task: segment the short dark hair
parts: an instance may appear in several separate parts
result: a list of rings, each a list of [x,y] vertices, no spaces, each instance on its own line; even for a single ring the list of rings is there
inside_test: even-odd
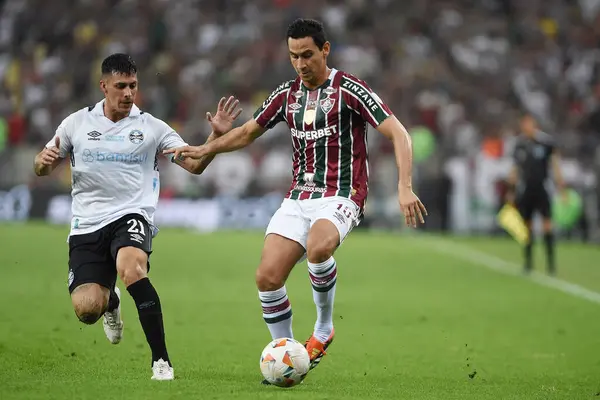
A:
[[[308,19],[298,18],[289,25],[287,32],[286,40],[290,38],[297,39],[308,37],[312,37],[317,47],[322,50],[324,45],[327,41],[327,36],[323,24],[319,21],[312,19]]]
[[[101,70],[103,75],[112,74],[121,74],[130,76],[137,73],[137,67],[135,61],[129,55],[121,53],[117,53],[111,55],[104,59],[102,63]]]

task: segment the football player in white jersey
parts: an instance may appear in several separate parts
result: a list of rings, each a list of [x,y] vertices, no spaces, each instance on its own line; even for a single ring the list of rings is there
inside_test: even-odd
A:
[[[158,158],[164,150],[187,145],[168,124],[139,109],[134,103],[138,87],[136,63],[127,54],[114,54],[103,60],[100,86],[105,98],[94,106],[84,108],[68,116],[59,126],[54,137],[35,158],[35,173],[39,176],[49,175],[68,155],[71,163],[72,180],[73,216],[69,238],[69,265],[68,284],[75,313],[81,322],[92,325],[103,316],[104,331],[110,343],[118,344],[124,331],[120,313],[120,293],[115,284],[118,274],[135,302],[141,324],[152,353],[152,380],[170,380],[174,378],[173,367],[167,351],[159,296],[147,277],[153,237],[157,231],[153,221],[160,191],[158,165]],[[230,130],[234,121],[241,113],[238,101],[231,97],[219,102],[217,113],[213,116],[207,112],[207,118],[213,130],[208,141]],[[190,173],[201,174],[213,159],[209,157],[199,160],[187,159],[174,161]]]

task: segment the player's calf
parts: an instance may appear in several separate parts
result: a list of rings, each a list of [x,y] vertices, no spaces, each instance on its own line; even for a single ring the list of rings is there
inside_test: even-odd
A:
[[[555,243],[552,222],[551,218],[544,218],[543,225],[544,236],[544,240],[546,251],[547,270],[550,275],[554,275],[556,273],[555,256]]]
[[[529,238],[528,242],[524,246],[524,270],[523,268],[525,274],[529,274],[532,270],[533,266],[533,260],[532,253],[533,245],[535,241],[534,233],[532,229],[531,220],[525,220],[529,233]]]
[[[295,264],[304,255],[304,249],[299,243],[276,234],[269,234],[266,238],[261,257],[261,261],[256,273],[256,283],[259,293],[264,319],[270,332],[272,339],[287,337],[293,338],[292,325],[292,310],[285,285],[286,280]]]
[[[258,295],[260,300],[263,313],[263,318],[271,334],[272,339],[287,337],[293,337],[292,328],[292,310],[285,285],[284,286],[285,279],[277,274],[269,274],[259,267],[256,274],[256,283],[259,291]]]
[[[313,299],[316,307],[317,317],[312,335],[306,343],[306,347],[310,357],[312,370],[318,365],[324,355],[327,348],[333,340],[334,333],[333,318],[333,312],[337,279],[337,266],[333,254],[340,241],[340,234],[338,229],[329,219],[318,219],[310,230],[307,242],[308,269],[313,291]]]
[[[98,321],[102,316],[108,304],[109,290],[106,288],[94,283],[86,283],[75,288],[71,294],[72,303],[76,314],[79,320],[84,323],[90,325]]]
[[[166,380],[172,379],[173,374],[171,361],[167,352],[161,304],[158,294],[147,276],[148,256],[146,252],[135,247],[128,246],[117,250],[117,272],[127,288],[136,305],[140,321],[152,354],[153,379]],[[160,379],[155,377],[163,374],[157,374],[156,365],[160,366],[159,371],[168,370],[168,378]]]
[[[313,292],[313,298],[317,312],[317,319],[314,326],[313,335],[322,343],[326,343],[333,331],[333,312],[337,278],[337,266],[334,258],[330,257],[329,259],[321,263],[316,263],[308,262],[309,276]]]

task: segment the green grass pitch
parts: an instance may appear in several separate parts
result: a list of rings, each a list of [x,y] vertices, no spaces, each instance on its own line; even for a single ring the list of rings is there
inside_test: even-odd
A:
[[[67,289],[67,228],[35,224],[17,225],[0,225],[0,290],[4,304],[0,308],[0,399],[282,399],[480,399],[593,399],[600,395],[600,304],[536,284],[523,276],[500,274],[465,258],[440,251],[436,243],[464,250],[473,249],[519,264],[519,247],[505,239],[463,239],[353,232],[336,255],[339,272],[335,314],[336,340],[321,365],[310,374],[302,385],[289,389],[262,386],[258,363],[261,350],[271,339],[262,319],[253,278],[262,245],[262,233],[221,232],[208,235],[164,229],[155,240],[150,277],[161,296],[169,349],[175,368],[175,382],[152,382],[149,354],[131,297],[123,290],[124,339],[119,345],[108,344],[100,323],[89,327],[78,322],[72,310]],[[597,247],[558,243],[559,278],[600,292],[600,252]],[[302,342],[310,334],[314,320],[314,308],[305,262],[295,268],[287,286],[294,312],[294,334]],[[543,252],[537,249],[537,268],[543,268]]]

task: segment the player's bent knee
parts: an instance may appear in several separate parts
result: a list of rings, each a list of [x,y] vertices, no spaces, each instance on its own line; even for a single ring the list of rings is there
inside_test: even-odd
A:
[[[77,314],[78,319],[83,323],[90,325],[94,324],[99,320],[102,315],[102,313],[90,312],[85,311],[87,312],[82,312],[81,314]]]
[[[285,277],[274,268],[270,268],[258,267],[256,274],[256,282],[258,290],[263,292],[268,291],[272,291],[280,289],[285,283]]]
[[[312,246],[308,246],[307,253],[307,258],[309,262],[316,263],[320,263],[324,262],[330,258],[333,254],[335,250],[335,245],[331,246],[326,243],[318,243]]]
[[[309,239],[307,243],[307,257],[308,261],[315,263],[321,263],[329,259],[333,254],[339,243],[339,235],[331,235],[324,237],[320,237],[316,235],[312,235]]]
[[[109,293],[108,289],[96,284],[85,284],[75,289],[71,296],[75,313],[80,321],[86,324],[94,324],[103,314],[107,306],[108,302]]]
[[[330,220],[321,219],[316,222],[311,229],[307,241],[307,258],[309,262],[320,263],[329,259],[334,253],[340,241],[340,235],[334,224]]]
[[[117,255],[117,271],[120,278],[125,285],[128,286],[146,277],[147,277],[147,266],[148,256],[143,250],[133,247],[126,247],[119,249]]]
[[[118,269],[118,273],[120,278],[125,285],[128,286],[146,277],[147,277],[147,270],[138,263],[128,264]]]

